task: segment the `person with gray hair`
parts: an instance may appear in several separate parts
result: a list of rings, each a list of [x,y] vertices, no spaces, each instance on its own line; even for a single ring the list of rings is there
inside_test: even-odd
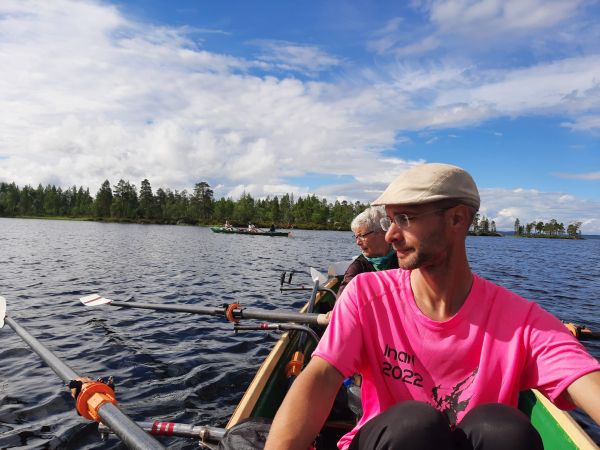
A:
[[[381,219],[386,217],[385,207],[381,206],[371,206],[356,216],[351,223],[351,229],[356,243],[361,250],[361,254],[352,262],[345,272],[343,280],[338,290],[337,297],[339,297],[349,282],[359,273],[383,270],[394,269],[398,268],[398,261],[395,252],[389,243],[385,242],[385,232],[381,226]]]

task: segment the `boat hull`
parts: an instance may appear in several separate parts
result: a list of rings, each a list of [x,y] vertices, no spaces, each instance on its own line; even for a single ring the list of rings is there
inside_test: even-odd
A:
[[[283,237],[287,237],[291,234],[289,232],[279,231],[273,231],[275,232],[258,230],[256,231],[252,231],[245,229],[241,229],[233,228],[233,229],[222,227],[211,227],[211,230],[216,233],[231,234],[237,234],[257,236]]]

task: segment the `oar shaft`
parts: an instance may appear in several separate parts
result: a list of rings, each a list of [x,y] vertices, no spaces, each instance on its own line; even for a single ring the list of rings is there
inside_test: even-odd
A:
[[[30,334],[10,317],[6,316],[5,321],[29,346],[66,384],[80,376],[57,357],[48,349],[44,346],[34,337]]]
[[[98,413],[103,421],[130,449],[139,450],[147,450],[151,449],[162,450],[166,449],[156,439],[146,432],[127,416],[119,410],[119,408],[111,403],[106,403],[99,408]]]
[[[314,314],[291,312],[285,312],[265,310],[241,309],[233,311],[233,317],[237,319],[252,319],[285,322],[291,322],[309,324],[313,325],[326,326],[328,322],[324,314]],[[222,316],[226,315],[224,308],[212,307],[204,307],[193,305],[159,304],[135,302],[130,302],[112,301],[109,305],[127,308],[135,308],[148,309],[160,311],[180,312],[205,315]]]
[[[199,439],[203,442],[209,442],[216,443],[223,439],[226,429],[209,426],[200,426],[180,423],[156,421],[145,421],[143,422],[136,422],[138,426],[149,433],[156,436],[172,436],[194,438]],[[112,430],[101,424],[98,429],[102,433],[110,433]]]
[[[104,423],[110,427],[115,433],[129,448],[137,450],[164,450],[165,448],[158,441],[138,427],[136,423],[130,419],[113,404],[108,402],[101,405],[98,409],[98,414]],[[7,316],[4,320],[54,372],[67,384],[72,380],[80,378],[78,374],[55,355],[15,321],[11,318]]]
[[[223,308],[209,307],[204,307],[193,305],[160,304],[136,302],[130,302],[112,301],[109,305],[130,308],[135,308],[159,310],[175,312],[180,312],[198,314],[206,315],[223,316],[225,315]]]
[[[314,314],[290,312],[268,311],[245,309],[239,314],[240,318],[244,318],[285,322],[305,323],[306,324],[319,325],[323,326],[328,324],[324,314]]]

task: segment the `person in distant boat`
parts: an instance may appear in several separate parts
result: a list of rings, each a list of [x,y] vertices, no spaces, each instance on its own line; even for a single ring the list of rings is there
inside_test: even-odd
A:
[[[226,220],[224,227],[225,228],[229,230],[233,229],[233,226],[228,222],[230,221]]]
[[[445,164],[421,164],[412,167],[391,183],[373,205],[385,205],[386,215],[381,221],[387,240],[396,251],[400,268],[396,270],[361,273],[350,282],[335,305],[330,322],[309,363],[294,382],[275,417],[265,446],[266,450],[307,449],[323,426],[342,381],[353,373],[362,373],[362,403],[364,414],[355,427],[338,442],[339,449],[362,450],[404,449],[417,450],[541,450],[543,446],[539,433],[517,406],[520,391],[536,388],[562,410],[579,407],[600,425],[600,365],[557,319],[538,305],[471,272],[466,253],[466,235],[480,204],[479,192],[471,176],[461,168]]]
[[[272,223],[270,227],[269,231],[272,233],[276,231],[276,228],[274,223]]]
[[[256,226],[254,224],[250,223],[249,223],[248,227],[248,231],[253,232],[257,232]]]
[[[381,228],[380,221],[386,215],[384,206],[371,206],[354,218],[350,226],[356,243],[360,248],[362,253],[348,267],[338,290],[337,297],[339,298],[348,283],[359,273],[393,269],[398,269],[398,261],[395,250],[392,247],[385,239],[385,231]]]

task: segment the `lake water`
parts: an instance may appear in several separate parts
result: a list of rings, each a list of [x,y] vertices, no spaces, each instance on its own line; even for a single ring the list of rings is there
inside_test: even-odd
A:
[[[121,408],[135,420],[159,419],[194,424],[224,426],[259,365],[277,338],[276,334],[255,332],[233,335],[232,326],[221,319],[193,315],[112,308],[85,308],[77,299],[94,292],[115,300],[133,299],[143,302],[185,303],[215,306],[236,301],[248,307],[298,310],[309,295],[303,292],[279,293],[279,275],[284,270],[302,271],[293,280],[310,284],[307,267],[312,266],[324,271],[331,261],[346,260],[358,253],[350,232],[295,231],[292,239],[213,234],[210,229],[195,227],[109,224],[84,222],[0,219],[0,294],[7,298],[9,314],[80,374],[96,377],[114,376]],[[467,246],[473,271],[538,303],[562,319],[585,324],[595,331],[600,330],[600,240],[569,241],[562,240],[468,237]],[[85,422],[74,413],[71,399],[61,380],[34,355],[7,325],[0,332],[0,448],[124,449],[117,439],[101,442],[93,424]],[[600,430],[581,414],[574,413],[598,443]],[[181,440],[162,441],[175,449],[197,448],[195,441]],[[584,343],[595,357],[600,359],[600,341]]]

